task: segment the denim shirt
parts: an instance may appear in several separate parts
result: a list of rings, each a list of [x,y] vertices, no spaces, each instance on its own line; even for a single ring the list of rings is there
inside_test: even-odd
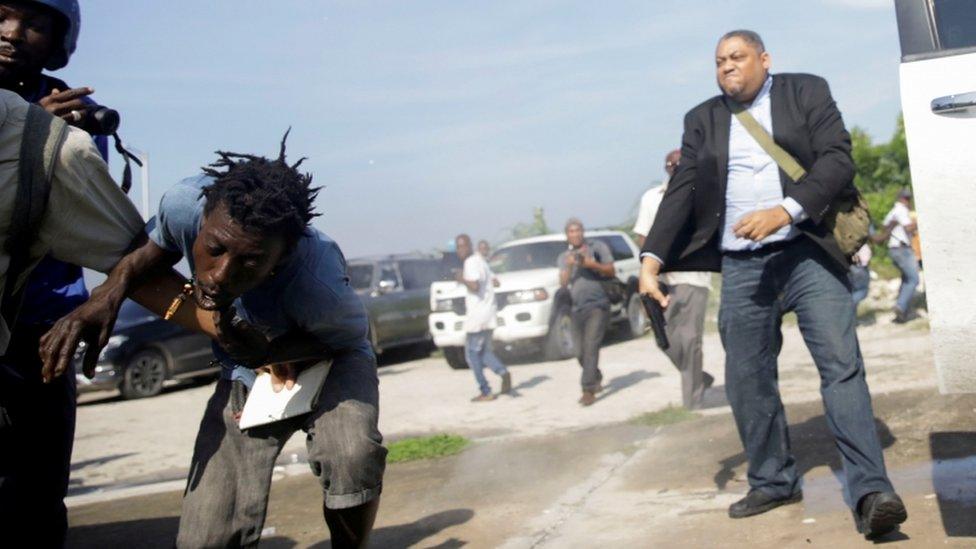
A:
[[[309,227],[292,252],[270,277],[257,287],[238,297],[234,302],[238,317],[249,322],[268,337],[273,338],[295,331],[307,333],[325,344],[331,353],[353,351],[373,355],[367,338],[368,320],[364,306],[349,283],[344,256],[336,242],[320,231]],[[192,248],[200,230],[206,200],[202,195],[202,189],[213,182],[211,177],[200,175],[182,181],[167,191],[161,200],[157,216],[148,222],[147,231],[150,239],[165,250],[182,254],[188,262],[191,272],[195,272]],[[213,351],[223,367],[222,375],[226,379],[241,379],[250,385],[255,373],[233,361],[215,342]]]

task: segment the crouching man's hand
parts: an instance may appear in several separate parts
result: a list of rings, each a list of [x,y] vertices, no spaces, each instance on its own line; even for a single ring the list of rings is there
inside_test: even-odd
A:
[[[275,393],[279,392],[283,389],[290,390],[294,387],[299,374],[305,369],[317,363],[317,360],[307,360],[281,364],[275,364],[265,367],[260,368],[259,371],[269,373],[271,377],[272,388]]]
[[[101,350],[108,342],[116,322],[122,298],[101,286],[92,291],[90,299],[70,313],[57,321],[54,325],[40,340],[39,355],[42,361],[42,379],[46,383],[63,374],[70,368],[79,342],[84,341],[86,346],[82,367],[84,374],[90,379],[94,376],[97,363]]]
[[[259,371],[270,373],[273,392],[277,393],[284,389],[290,390],[294,387],[298,373],[298,369],[295,364],[278,364],[260,368]]]

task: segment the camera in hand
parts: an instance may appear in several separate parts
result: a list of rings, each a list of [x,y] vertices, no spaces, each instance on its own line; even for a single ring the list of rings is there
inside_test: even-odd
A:
[[[83,111],[82,119],[76,125],[92,135],[111,135],[116,132],[120,124],[120,116],[117,110],[98,105]]]

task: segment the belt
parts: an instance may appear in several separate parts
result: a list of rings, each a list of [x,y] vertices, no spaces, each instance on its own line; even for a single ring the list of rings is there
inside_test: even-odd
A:
[[[754,250],[724,251],[723,254],[735,257],[742,257],[763,256],[778,252],[800,241],[804,237],[801,235],[789,240],[783,240],[763,245],[759,248]]]

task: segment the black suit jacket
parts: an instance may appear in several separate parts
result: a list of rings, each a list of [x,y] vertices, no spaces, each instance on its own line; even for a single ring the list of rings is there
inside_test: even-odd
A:
[[[694,108],[685,115],[680,164],[670,182],[642,251],[652,253],[664,261],[663,271],[721,271],[720,241],[724,223],[731,115],[724,96],[715,96]],[[773,136],[777,144],[795,157],[808,173],[799,182],[794,182],[780,169],[780,179],[785,196],[791,197],[802,206],[809,219],[797,225],[801,231],[824,249],[839,267],[847,268],[850,260],[842,254],[833,236],[821,221],[836,197],[856,195],[857,191],[853,184],[855,170],[852,158],[850,137],[824,78],[807,74],[774,74],[770,93]]]

